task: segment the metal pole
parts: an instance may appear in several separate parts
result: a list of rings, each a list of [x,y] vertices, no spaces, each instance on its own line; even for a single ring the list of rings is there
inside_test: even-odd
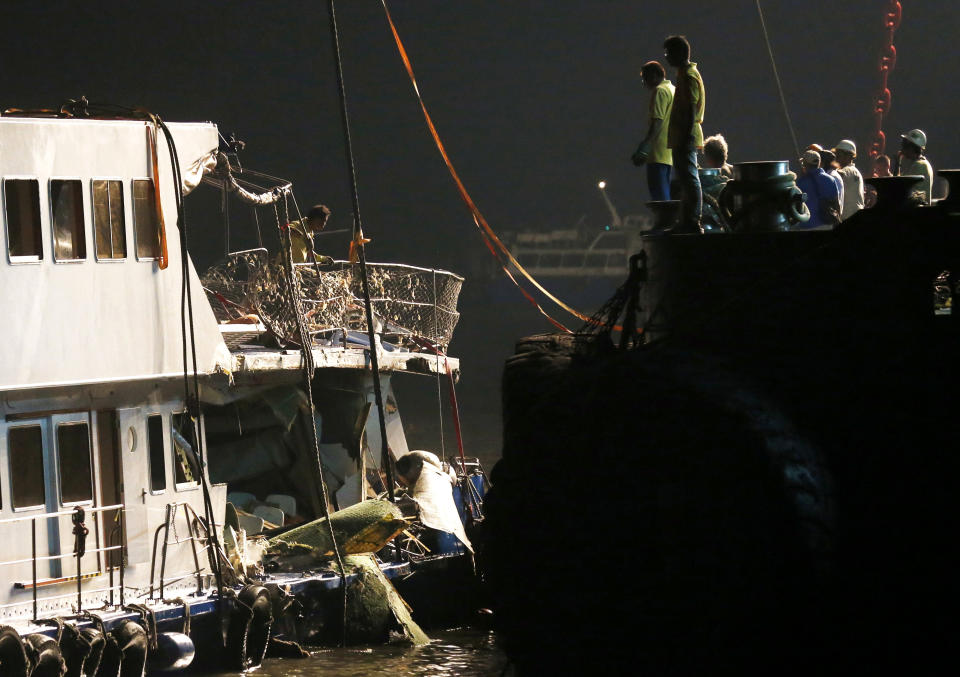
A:
[[[376,333],[374,328],[362,233],[357,180],[352,145],[347,104],[335,11],[334,0],[328,0],[330,21],[341,109],[341,115],[345,138],[345,147],[351,182],[352,203],[354,215],[354,245],[360,267],[370,350],[370,355],[375,401],[377,406],[381,441],[381,464],[386,472],[389,501],[394,502],[394,476],[388,448],[377,352],[376,347]]]
[[[32,555],[32,583],[33,619],[35,622],[38,617],[37,586],[37,566],[36,535],[36,520],[34,517],[31,521]]]
[[[114,604],[114,575],[112,563],[113,555],[114,550],[107,550],[105,557],[105,562],[108,569],[109,583],[109,604],[112,608]],[[113,538],[116,531],[115,529],[111,529],[106,540],[108,547],[113,547]],[[122,556],[121,558],[121,567],[122,565]]]
[[[82,552],[80,548],[76,548],[76,576],[77,598],[77,613],[82,612],[82,589],[81,566]]]
[[[171,521],[171,513],[175,514],[177,508],[177,504],[167,504],[166,518],[164,528],[164,540],[162,548],[159,587],[160,599],[163,599],[165,569],[169,537],[169,528]]]
[[[121,608],[124,604],[124,579],[125,557],[125,536],[124,532],[125,508],[121,507],[119,511],[119,517],[120,537],[119,542],[120,548],[119,553],[120,555],[119,596]]]

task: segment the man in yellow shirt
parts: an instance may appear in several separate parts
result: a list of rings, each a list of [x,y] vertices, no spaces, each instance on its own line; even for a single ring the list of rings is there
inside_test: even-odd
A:
[[[667,128],[674,96],[674,86],[666,77],[666,73],[660,62],[650,61],[643,65],[641,72],[644,85],[652,91],[649,104],[649,125],[646,137],[642,140],[632,158],[636,166],[647,165],[647,181],[651,199],[655,201],[670,200],[670,178],[672,162],[672,155],[667,146]]]
[[[695,63],[690,62],[690,44],[683,36],[673,35],[664,42],[665,56],[669,64],[677,69],[677,83],[668,128],[668,146],[672,152],[673,164],[681,186],[681,205],[679,223],[674,233],[701,233],[702,194],[697,165],[697,151],[703,147],[702,125],[705,107],[705,92],[703,82]]]
[[[291,222],[289,226],[293,263],[311,263],[315,261],[321,264],[332,263],[332,259],[327,256],[316,254],[314,250],[313,235],[322,231],[326,225],[331,213],[330,209],[324,205],[318,204],[313,207],[304,219]]]

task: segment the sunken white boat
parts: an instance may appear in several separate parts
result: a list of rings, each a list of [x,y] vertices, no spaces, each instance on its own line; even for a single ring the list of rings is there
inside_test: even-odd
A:
[[[249,200],[282,228],[296,216],[289,183],[255,185],[231,174],[214,123],[163,123],[156,118],[99,119],[62,110],[57,117],[0,117],[0,173],[3,217],[0,303],[7,326],[0,365],[0,660],[3,675],[56,674],[65,663],[75,674],[140,673],[144,665],[171,669],[189,665],[195,653],[241,669],[260,662],[270,636],[307,640],[339,607],[305,628],[283,618],[283,610],[318,604],[320,593],[348,585],[351,578],[322,563],[269,568],[267,537],[392,490],[391,463],[384,464],[383,448],[396,460],[409,452],[390,379],[411,371],[456,380],[460,362],[444,354],[457,319],[456,300],[462,279],[448,272],[390,264],[366,264],[373,299],[374,332],[367,325],[357,263],[293,264],[289,255],[259,249],[233,254],[201,279],[188,256],[181,200],[202,183]],[[420,562],[470,558],[466,545],[453,536],[426,553],[406,522],[405,545],[393,540],[390,557],[371,559],[386,577],[408,576]],[[463,513],[478,516],[484,477],[478,464],[458,461],[452,490]],[[226,649],[218,639],[220,623],[229,628]],[[323,470],[328,492],[317,478]]]

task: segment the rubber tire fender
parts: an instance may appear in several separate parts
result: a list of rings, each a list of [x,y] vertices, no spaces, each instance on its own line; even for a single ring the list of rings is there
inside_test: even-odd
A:
[[[260,665],[266,653],[273,621],[272,604],[269,591],[265,587],[249,584],[240,591],[230,618],[227,635],[226,658],[229,666],[234,669],[246,670]]]
[[[102,651],[97,677],[142,677],[145,671],[149,644],[145,629],[137,622],[130,620],[125,620],[109,632],[109,638],[104,638],[105,645]]]
[[[30,664],[22,639],[15,629],[9,626],[0,626],[0,673],[5,677],[27,677],[29,672]]]
[[[64,677],[67,667],[56,640],[40,633],[35,633],[27,636],[24,640],[27,652],[33,666],[30,677]]]
[[[95,670],[84,669],[93,647],[86,637],[81,636],[80,631],[75,625],[64,623],[60,634],[59,641],[60,650],[67,667],[66,677],[83,677],[88,674],[95,674]]]
[[[85,645],[85,650],[80,653],[81,661],[67,659],[68,672],[66,677],[92,677],[96,675],[103,655],[106,643],[104,636],[100,631],[94,628],[84,628],[78,631],[78,636],[74,640]]]

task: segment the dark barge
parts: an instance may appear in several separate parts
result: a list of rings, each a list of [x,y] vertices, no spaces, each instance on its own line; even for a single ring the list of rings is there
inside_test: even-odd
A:
[[[634,273],[599,318],[611,326],[623,315],[629,332],[633,311],[644,340],[625,339],[615,347],[610,330],[588,325],[580,335],[545,335],[521,340],[506,366],[503,385],[504,447],[486,506],[489,537],[485,563],[508,652],[522,674],[609,668],[654,674],[697,674],[735,670],[743,674],[860,674],[881,669],[926,670],[950,660],[957,583],[948,524],[956,513],[957,437],[954,391],[960,375],[960,317],[955,310],[960,256],[960,201],[955,172],[944,173],[954,185],[949,198],[929,207],[910,203],[908,176],[878,181],[881,202],[829,231],[785,232],[760,229],[703,236],[663,234],[645,236]]]

